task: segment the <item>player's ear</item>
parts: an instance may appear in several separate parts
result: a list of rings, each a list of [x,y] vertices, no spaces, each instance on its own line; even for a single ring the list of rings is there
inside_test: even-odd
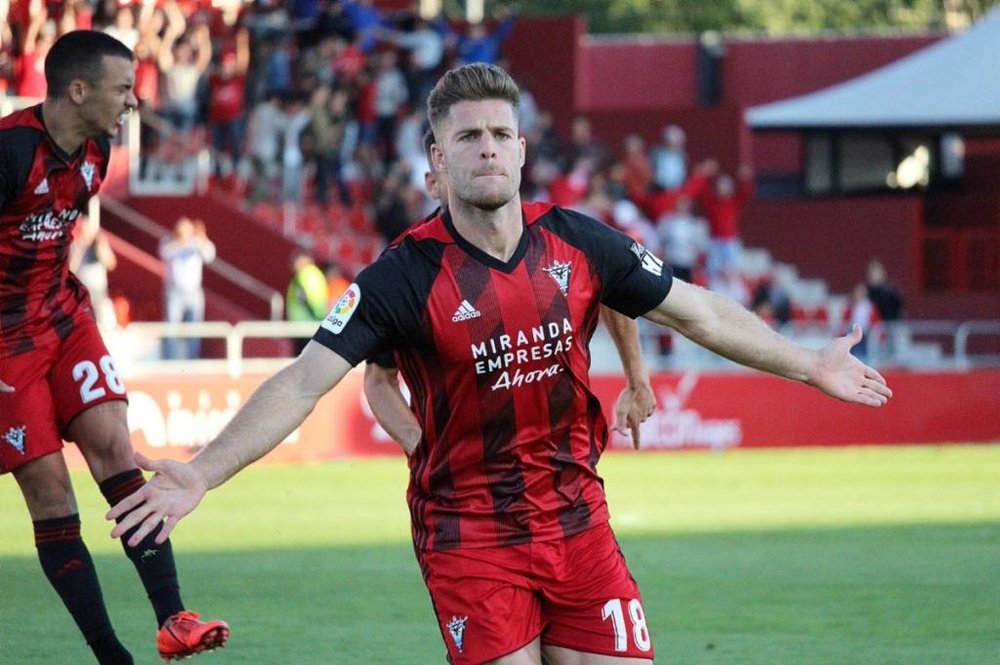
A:
[[[431,144],[431,156],[435,171],[442,172],[446,169],[446,166],[443,152],[437,143]]]
[[[518,140],[519,140],[520,156],[520,167],[524,167],[526,160],[526,139],[521,135]]]
[[[82,79],[74,79],[68,86],[68,95],[73,102],[79,104],[83,103],[87,94],[88,86],[86,82]]]

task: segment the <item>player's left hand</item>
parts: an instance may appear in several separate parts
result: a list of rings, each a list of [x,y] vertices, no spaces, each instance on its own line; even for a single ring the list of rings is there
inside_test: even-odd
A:
[[[179,520],[192,511],[198,504],[208,489],[207,483],[191,465],[170,460],[154,460],[136,452],[135,458],[139,468],[156,473],[146,485],[111,508],[105,518],[109,520],[122,519],[111,532],[112,538],[119,538],[132,529],[138,527],[128,540],[130,546],[136,546],[159,525],[164,526],[154,540],[161,545],[167,539]]]
[[[624,435],[630,433],[634,449],[639,449],[640,443],[640,425],[653,413],[656,404],[655,396],[648,380],[637,384],[626,386],[617,398],[615,412],[614,430]]]
[[[819,351],[819,359],[815,372],[808,382],[828,395],[844,401],[874,407],[883,406],[892,396],[892,392],[879,372],[863,363],[850,353],[850,349],[862,340],[861,326],[855,325],[850,334],[835,339]]]

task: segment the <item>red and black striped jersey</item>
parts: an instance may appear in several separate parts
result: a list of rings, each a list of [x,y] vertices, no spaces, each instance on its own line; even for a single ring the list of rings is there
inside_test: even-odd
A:
[[[432,550],[505,545],[550,540],[578,533],[609,520],[603,485],[595,467],[607,441],[608,429],[600,404],[589,387],[589,341],[598,322],[600,303],[634,317],[649,311],[667,296],[673,276],[669,268],[631,239],[594,219],[547,204],[522,204],[524,228],[517,250],[508,262],[498,261],[459,236],[447,213],[404,234],[376,262],[361,272],[313,337],[355,365],[385,349],[394,349],[397,365],[409,387],[423,436],[409,461],[411,475],[408,495],[415,546]]]
[[[67,336],[79,320],[94,318],[86,290],[70,272],[68,262],[73,228],[78,218],[86,212],[88,201],[98,190],[106,174],[111,145],[106,138],[89,139],[71,156],[58,147],[45,128],[40,104],[0,118],[0,356],[16,355],[54,342]]]

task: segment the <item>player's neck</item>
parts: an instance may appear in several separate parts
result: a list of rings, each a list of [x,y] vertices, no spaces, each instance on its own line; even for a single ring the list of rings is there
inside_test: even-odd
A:
[[[507,204],[496,210],[485,210],[477,208],[459,200],[449,207],[451,218],[456,230],[466,240],[487,254],[503,262],[509,261],[518,247],[523,229],[520,195],[516,195]]]
[[[42,106],[42,116],[47,132],[55,143],[67,154],[72,155],[83,144],[87,137],[86,133],[76,115],[69,110],[61,100],[46,99]]]

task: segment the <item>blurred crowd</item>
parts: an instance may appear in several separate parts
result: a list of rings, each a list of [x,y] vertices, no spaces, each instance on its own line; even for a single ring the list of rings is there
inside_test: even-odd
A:
[[[473,25],[447,16],[423,17],[415,1],[408,11],[383,12],[367,0],[0,0],[0,91],[27,97],[45,96],[44,58],[55,37],[72,29],[87,28],[107,31],[135,50],[138,61],[136,91],[144,117],[142,176],[161,179],[180,176],[183,163],[201,146],[212,146],[212,186],[260,215],[289,203],[307,223],[297,227],[298,240],[324,264],[339,261],[347,276],[372,259],[379,248],[438,207],[424,187],[426,99],[438,76],[452,66],[481,60],[506,66],[500,48],[516,23],[516,13],[505,13]],[[740,212],[753,196],[753,171],[744,164],[728,175],[713,158],[690,163],[684,128],[672,124],[659,129],[652,143],[635,133],[613,147],[596,136],[587,117],[575,117],[565,132],[558,131],[549,112],[537,106],[529,83],[522,79],[520,130],[528,145],[521,195],[528,200],[545,200],[582,211],[624,231],[666,259],[679,277],[721,292],[754,309],[768,322],[780,326],[794,316],[784,284],[771,273],[749,276],[741,269]],[[375,238],[374,250],[344,260],[330,249],[347,245],[341,234]]]

